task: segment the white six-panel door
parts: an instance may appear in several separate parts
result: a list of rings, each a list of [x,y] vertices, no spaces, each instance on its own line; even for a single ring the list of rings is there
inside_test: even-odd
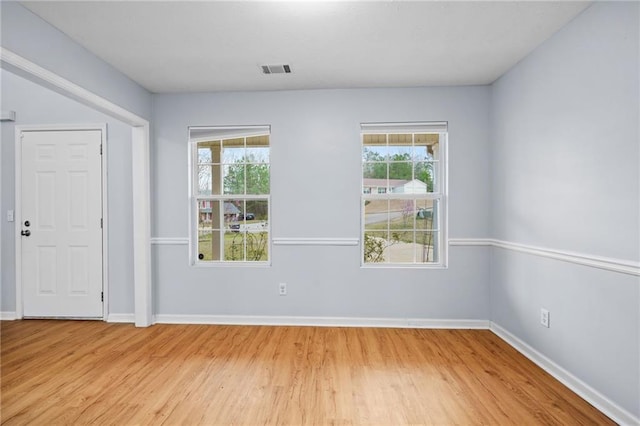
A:
[[[68,131],[23,131],[21,139],[21,269],[23,301],[23,316],[28,317],[58,317],[103,318],[102,290],[102,171],[101,150],[102,132],[98,130],[72,130]]]

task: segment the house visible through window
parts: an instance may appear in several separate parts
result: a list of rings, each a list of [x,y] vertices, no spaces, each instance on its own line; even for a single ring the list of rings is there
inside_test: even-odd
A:
[[[194,263],[235,262],[269,263],[270,237],[269,215],[270,211],[270,167],[269,163],[270,145],[270,130],[268,126],[250,126],[246,127],[190,127],[192,202],[192,256]]]
[[[362,125],[362,263],[367,266],[392,265],[423,265],[446,266],[446,157],[447,123],[374,123]]]

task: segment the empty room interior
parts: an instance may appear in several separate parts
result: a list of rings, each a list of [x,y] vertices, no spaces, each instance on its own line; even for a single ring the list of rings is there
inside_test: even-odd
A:
[[[37,424],[289,424],[463,425],[480,424],[640,424],[640,2],[457,2],[366,2],[1,1],[0,262],[0,423],[10,425]]]

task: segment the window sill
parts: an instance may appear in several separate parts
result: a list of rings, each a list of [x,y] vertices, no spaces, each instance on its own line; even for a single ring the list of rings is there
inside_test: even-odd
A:
[[[442,264],[400,264],[387,263],[383,264],[361,264],[360,267],[362,269],[420,269],[443,270],[448,269],[448,265]]]
[[[219,261],[221,262],[212,261],[210,262],[196,262],[191,264],[190,267],[201,268],[227,268],[225,267],[234,268],[267,268],[271,267],[271,262],[227,262]]]

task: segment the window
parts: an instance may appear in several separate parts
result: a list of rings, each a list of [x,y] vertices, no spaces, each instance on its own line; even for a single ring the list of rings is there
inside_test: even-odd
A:
[[[366,266],[405,266],[413,265],[446,267],[446,175],[446,157],[447,123],[378,123],[361,125],[362,147],[362,188],[361,195],[362,217],[362,263]],[[378,191],[371,191],[375,186]]]
[[[266,126],[250,126],[246,127],[193,127],[189,129],[191,155],[192,229],[191,248],[193,264],[209,264],[227,262],[244,262],[268,264],[270,248],[270,228],[269,224],[270,208],[270,128]]]

